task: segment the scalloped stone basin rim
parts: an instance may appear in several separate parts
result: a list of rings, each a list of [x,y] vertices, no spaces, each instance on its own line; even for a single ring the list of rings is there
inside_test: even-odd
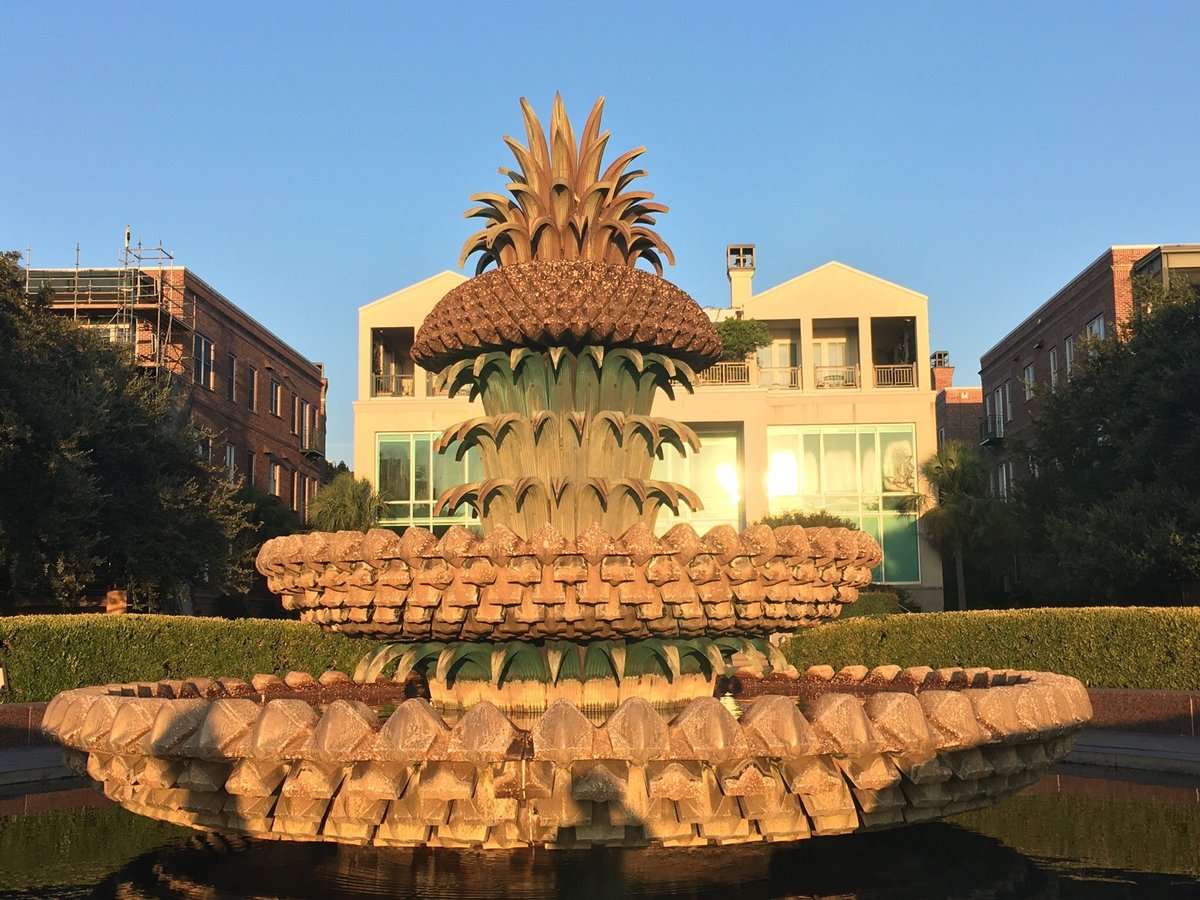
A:
[[[265,837],[385,845],[484,847],[678,846],[788,840],[919,822],[987,805],[1028,785],[1070,751],[1075,733],[1092,715],[1085,688],[1073,677],[987,669],[814,668],[800,677],[799,691],[810,696],[802,713],[795,699],[768,695],[752,702],[739,721],[713,697],[696,700],[669,720],[640,699],[625,701],[598,727],[568,702],[558,700],[525,731],[488,702],[477,703],[451,728],[424,699],[406,699],[383,723],[362,700],[336,699],[321,712],[308,700],[333,692],[378,700],[403,691],[403,685],[312,684],[301,690],[260,675],[257,688],[232,679],[104,686],[63,692],[48,705],[42,728],[64,745],[68,763],[102,784],[105,794],[135,812],[189,826]]]

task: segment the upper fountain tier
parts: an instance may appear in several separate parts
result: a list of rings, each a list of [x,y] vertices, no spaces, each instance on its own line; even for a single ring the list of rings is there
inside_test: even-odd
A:
[[[588,260],[539,260],[503,266],[470,280],[448,293],[430,312],[416,336],[413,348],[414,361],[427,368],[438,371],[461,360],[476,358],[480,353],[499,350],[564,348],[576,352],[588,346],[625,347],[675,358],[696,370],[705,368],[721,358],[722,344],[712,324],[692,297],[661,277],[624,265]]]

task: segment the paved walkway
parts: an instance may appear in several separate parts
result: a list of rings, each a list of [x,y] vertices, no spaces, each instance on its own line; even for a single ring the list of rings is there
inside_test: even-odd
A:
[[[1193,737],[1087,729],[1078,736],[1075,749],[1066,762],[1073,765],[1101,768],[1133,770],[1200,777],[1200,737]],[[62,766],[60,749],[54,745],[16,748],[0,748],[0,787],[75,778],[79,777]]]

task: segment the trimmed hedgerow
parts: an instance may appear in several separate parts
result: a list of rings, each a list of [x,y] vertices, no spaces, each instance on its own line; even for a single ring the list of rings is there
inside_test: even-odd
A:
[[[0,617],[0,656],[7,668],[11,690],[0,698],[12,702],[46,701],[60,691],[87,685],[222,675],[244,678],[260,673],[281,675],[294,670],[317,675],[331,668],[351,672],[358,659],[372,648],[372,642],[322,633],[316,625],[293,621],[250,619],[235,620],[157,615],[116,616],[86,614]]]
[[[1073,676],[1094,687],[1176,690],[1200,690],[1200,608],[1067,608],[935,613],[859,618],[813,627],[791,639],[784,647],[785,656],[801,669],[813,664],[846,665],[957,666],[1050,671]]]
[[[861,593],[857,600],[852,604],[843,606],[839,618],[843,620],[856,617],[867,616],[877,616],[893,614],[900,614],[906,612],[901,605],[899,597],[894,593],[883,591],[871,591]]]

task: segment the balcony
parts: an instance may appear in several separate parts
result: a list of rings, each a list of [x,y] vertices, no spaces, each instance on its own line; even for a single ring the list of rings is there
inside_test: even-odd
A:
[[[815,381],[817,389],[855,389],[860,387],[859,365],[838,365],[836,366],[814,366]]]
[[[774,390],[799,390],[802,386],[801,368],[797,366],[786,366],[782,367],[759,367],[759,386]]]
[[[698,375],[699,385],[730,386],[738,385],[747,386],[751,384],[749,362],[718,362]]]
[[[917,372],[915,363],[911,364],[898,364],[874,365],[875,384],[876,388],[889,388],[900,387],[909,388],[916,387]]]
[[[414,397],[414,376],[410,374],[401,374],[381,375],[377,374],[373,376],[371,397]]]
[[[979,420],[980,446],[997,446],[1002,442],[1004,435],[1004,422],[1001,416],[992,415],[983,417]]]

